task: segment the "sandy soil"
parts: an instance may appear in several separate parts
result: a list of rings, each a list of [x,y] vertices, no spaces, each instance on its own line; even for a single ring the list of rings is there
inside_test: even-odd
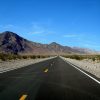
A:
[[[74,64],[75,65],[76,65],[81,68],[89,72],[99,78],[100,78],[100,62],[96,61],[92,61],[91,59],[85,59],[80,61],[78,60],[66,58],[63,57],[63,59],[64,59]]]
[[[5,61],[0,61],[0,73],[1,73],[12,70],[19,68],[24,67],[28,65],[29,65],[43,61],[54,58],[55,57],[49,57],[51,58],[38,59],[21,59],[17,60]]]

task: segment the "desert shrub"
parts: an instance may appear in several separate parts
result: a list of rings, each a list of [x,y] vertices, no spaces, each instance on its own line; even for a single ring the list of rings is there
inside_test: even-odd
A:
[[[97,55],[96,59],[97,57],[97,60],[100,60],[100,55]]]
[[[94,61],[97,59],[94,57],[91,59]]]
[[[27,59],[29,57],[27,56],[22,56],[23,59]]]
[[[10,60],[21,59],[25,59],[29,58],[33,59],[40,58],[46,58],[51,56],[45,55],[20,55],[10,54],[6,54],[0,53],[0,59],[3,61]]]
[[[46,58],[46,56],[41,55],[40,58]]]
[[[0,58],[2,61],[6,61],[6,58],[4,54],[0,54]]]
[[[13,59],[13,55],[8,55],[7,58],[8,60],[12,60]]]
[[[64,57],[72,59],[80,60],[87,59],[87,56],[81,55],[64,55],[66,56],[62,56]]]
[[[72,59],[81,60],[82,60],[82,57],[78,55],[74,55],[73,57],[72,55]]]
[[[40,58],[47,58],[49,56],[45,55],[41,55]]]
[[[41,58],[41,56],[39,55],[37,55],[36,58]]]
[[[0,55],[0,59],[4,61],[9,60],[16,59],[16,56],[15,56],[11,54],[5,54],[1,53]]]
[[[19,55],[18,54],[17,59],[22,59],[22,57],[23,56]]]
[[[32,59],[36,59],[36,57],[37,56],[33,55],[29,57]]]

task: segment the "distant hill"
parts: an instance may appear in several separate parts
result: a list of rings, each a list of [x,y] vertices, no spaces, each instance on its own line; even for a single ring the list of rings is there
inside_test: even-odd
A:
[[[0,34],[0,52],[2,53],[6,53],[21,54],[28,54],[32,55],[30,54],[39,55],[53,55],[68,54],[93,54],[97,52],[94,51],[89,49],[81,48],[74,47],[74,48],[67,46],[63,46],[55,42],[53,42],[49,44],[44,44],[33,42],[32,42],[21,37],[15,33],[8,31],[6,31]]]

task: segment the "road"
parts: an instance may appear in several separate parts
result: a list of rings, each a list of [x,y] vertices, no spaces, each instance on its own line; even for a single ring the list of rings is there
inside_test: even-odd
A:
[[[59,57],[58,57],[45,61],[25,67],[15,70],[7,72],[0,74],[0,100],[100,100],[100,84],[99,84],[84,74],[79,71],[63,60]]]

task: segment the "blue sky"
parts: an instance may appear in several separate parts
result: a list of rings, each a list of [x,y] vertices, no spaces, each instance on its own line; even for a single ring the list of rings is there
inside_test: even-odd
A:
[[[100,0],[0,0],[0,32],[7,31],[11,31],[15,32],[21,36],[29,40],[42,43],[50,43],[54,41],[63,45],[71,46],[76,47],[83,47],[98,50],[100,51]]]

